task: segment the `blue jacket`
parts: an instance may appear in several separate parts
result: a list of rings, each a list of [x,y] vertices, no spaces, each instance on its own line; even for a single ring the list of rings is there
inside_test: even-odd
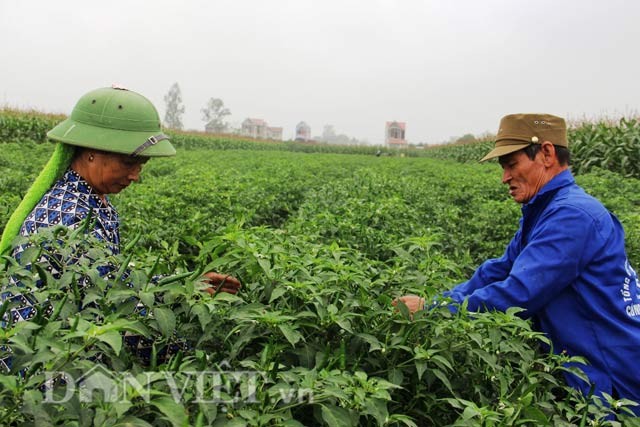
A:
[[[586,357],[591,365],[581,368],[595,385],[596,394],[617,392],[618,396],[640,401],[640,371],[636,368],[640,355],[640,286],[635,272],[628,261],[624,244],[624,231],[618,220],[598,201],[576,184],[570,170],[565,170],[546,184],[530,202],[522,206],[522,216],[518,230],[501,258],[486,261],[477,270],[469,281],[460,284],[446,294],[458,303],[468,299],[468,310],[504,310],[513,306],[524,308],[523,316],[532,319],[537,328],[549,337],[556,353],[563,352]],[[570,373],[567,382],[587,394],[591,386]]]

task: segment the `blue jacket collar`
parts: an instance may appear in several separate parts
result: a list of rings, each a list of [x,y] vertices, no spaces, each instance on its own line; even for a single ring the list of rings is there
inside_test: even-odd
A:
[[[522,207],[535,204],[539,198],[544,198],[545,194],[555,191],[560,188],[574,184],[575,180],[570,170],[566,169],[552,178],[548,183],[544,185],[536,195],[527,203]]]

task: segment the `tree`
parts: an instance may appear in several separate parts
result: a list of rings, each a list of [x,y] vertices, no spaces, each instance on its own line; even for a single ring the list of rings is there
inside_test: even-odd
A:
[[[478,142],[475,136],[471,134],[466,134],[456,140],[456,143],[462,144],[466,144]]]
[[[231,114],[230,110],[224,106],[223,100],[216,98],[210,98],[205,108],[201,109],[202,115],[202,119],[205,123],[205,131],[213,133],[223,133],[227,128],[227,124],[224,120],[225,117]]]
[[[166,108],[164,123],[166,127],[176,129],[183,129],[182,115],[185,111],[185,108],[182,103],[181,89],[176,81],[171,87],[168,93],[164,97]]]

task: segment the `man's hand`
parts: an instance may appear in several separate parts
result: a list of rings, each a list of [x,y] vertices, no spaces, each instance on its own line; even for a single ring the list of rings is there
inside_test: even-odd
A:
[[[225,292],[233,294],[236,294],[241,287],[241,283],[235,278],[231,276],[214,272],[208,272],[203,274],[204,281],[212,285],[210,288],[205,289],[210,295],[214,295],[218,292]]]
[[[425,299],[416,295],[407,295],[398,298],[392,301],[392,305],[397,307],[399,300],[406,305],[408,309],[411,316],[416,312],[424,309],[425,303]]]

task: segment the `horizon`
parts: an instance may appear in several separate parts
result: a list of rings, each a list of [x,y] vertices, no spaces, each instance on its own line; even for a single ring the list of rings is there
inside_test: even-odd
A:
[[[185,129],[204,129],[199,111],[210,98],[220,98],[231,111],[228,121],[236,126],[248,117],[264,119],[270,126],[283,127],[283,138],[293,138],[295,125],[303,120],[310,125],[312,135],[320,135],[324,125],[332,125],[337,133],[375,144],[383,143],[385,121],[406,122],[406,139],[411,143],[437,144],[467,134],[477,135],[496,131],[501,116],[516,112],[545,112],[567,118],[632,115],[640,109],[639,60],[634,54],[640,34],[640,3],[614,0],[603,6],[600,1],[502,0],[441,2],[436,0],[362,0],[340,1],[282,0],[276,3],[247,0],[188,1],[179,4],[166,0],[130,2],[115,0],[107,4],[69,0],[57,4],[42,0],[23,1],[0,1],[0,38],[6,41],[0,49],[5,66],[0,69],[0,104],[68,114],[79,97],[94,88],[119,84],[149,97],[164,118],[164,97],[173,83],[179,83],[183,97]]]

